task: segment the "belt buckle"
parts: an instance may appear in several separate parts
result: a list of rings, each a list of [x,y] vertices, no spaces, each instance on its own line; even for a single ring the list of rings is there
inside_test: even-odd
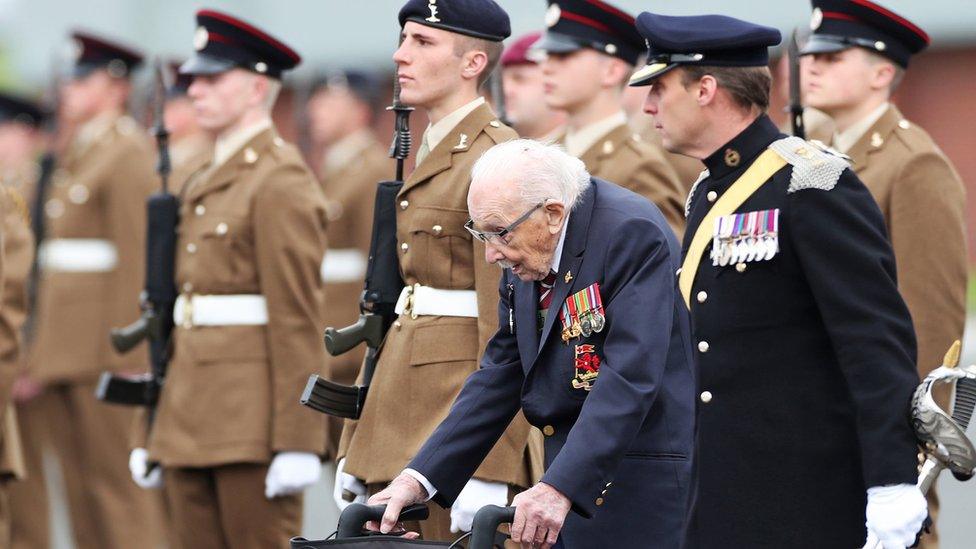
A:
[[[193,294],[184,294],[184,306],[181,311],[180,326],[184,329],[193,329]]]
[[[415,294],[416,288],[419,288],[420,284],[418,283],[406,287],[407,296],[406,303],[404,308],[404,312],[410,315],[411,319],[416,319],[418,315],[417,314],[414,309],[415,301]]]

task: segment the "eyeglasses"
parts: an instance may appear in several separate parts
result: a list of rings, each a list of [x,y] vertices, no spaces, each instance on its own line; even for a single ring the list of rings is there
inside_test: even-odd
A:
[[[545,205],[544,201],[535,205],[518,218],[508,226],[498,231],[480,231],[474,228],[474,222],[471,218],[464,224],[464,228],[475,238],[484,243],[488,243],[492,240],[496,238],[500,240],[515,230],[518,226],[524,222],[538,209]]]

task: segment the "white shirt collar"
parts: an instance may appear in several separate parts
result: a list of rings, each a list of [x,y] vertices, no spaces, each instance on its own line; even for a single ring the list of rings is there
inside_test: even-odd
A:
[[[469,114],[486,102],[484,97],[479,96],[474,100],[462,106],[443,118],[435,124],[428,126],[424,133],[423,140],[427,143],[428,151],[433,151],[442,140]]]
[[[233,156],[239,150],[252,139],[265,130],[274,127],[269,116],[260,120],[254,124],[237,130],[231,134],[219,137],[216,141],[214,147],[213,168],[219,167]]]
[[[586,153],[595,143],[621,125],[625,125],[629,122],[626,115],[622,110],[604,119],[575,130],[568,129],[565,138],[565,147],[568,153],[573,156],[579,157]]]
[[[847,153],[863,136],[887,111],[890,105],[888,102],[884,102],[868,115],[842,132],[834,133],[832,140],[835,148],[842,153]]]

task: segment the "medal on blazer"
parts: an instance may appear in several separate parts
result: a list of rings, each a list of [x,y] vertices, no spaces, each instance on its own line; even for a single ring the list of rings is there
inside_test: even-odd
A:
[[[596,352],[595,345],[591,344],[575,345],[574,358],[574,376],[572,380],[572,388],[590,391],[594,382],[598,376],[601,363],[600,357]]]
[[[564,342],[568,344],[569,340],[580,337],[590,337],[595,333],[599,333],[605,328],[606,320],[598,283],[594,283],[566,299],[560,313],[560,317],[563,328],[561,336]]]
[[[746,262],[763,261],[773,258],[779,250],[778,234],[779,230],[779,209],[737,213],[716,218],[713,231],[711,258],[714,266],[724,266]]]

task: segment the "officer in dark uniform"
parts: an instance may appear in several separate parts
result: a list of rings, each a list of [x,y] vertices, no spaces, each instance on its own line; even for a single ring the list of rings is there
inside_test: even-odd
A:
[[[687,534],[689,547],[809,548],[862,547],[868,530],[888,548],[910,546],[926,517],[926,501],[916,486],[916,442],[907,417],[910,398],[918,380],[915,370],[915,339],[908,311],[897,289],[893,255],[882,216],[872,196],[842,158],[803,140],[782,135],[766,115],[770,84],[767,49],[781,40],[778,30],[723,16],[672,17],[643,13],[636,24],[649,45],[648,65],[634,74],[631,85],[651,86],[644,109],[660,128],[665,148],[701,159],[708,170],[690,194],[679,289],[690,310],[700,371],[697,468],[698,495]]]

